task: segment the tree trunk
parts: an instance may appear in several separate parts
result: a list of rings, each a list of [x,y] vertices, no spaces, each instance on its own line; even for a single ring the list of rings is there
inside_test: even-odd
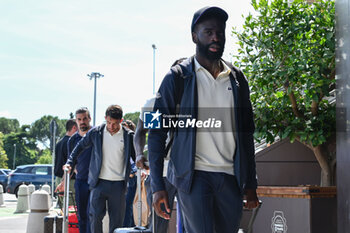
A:
[[[315,147],[311,147],[318,162],[321,168],[321,183],[320,185],[324,187],[325,186],[329,186],[333,185],[332,180],[333,182],[332,175],[332,170],[330,164],[330,162],[327,155],[327,151],[321,146],[323,145],[319,145]]]

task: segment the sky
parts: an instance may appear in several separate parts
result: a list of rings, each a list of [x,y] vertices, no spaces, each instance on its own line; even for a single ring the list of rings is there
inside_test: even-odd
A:
[[[61,119],[68,119],[70,113],[81,107],[88,107],[93,113],[94,83],[87,75],[97,71],[105,76],[97,80],[96,125],[103,123],[105,110],[110,104],[119,104],[125,113],[140,111],[143,105],[153,94],[153,51],[152,44],[156,44],[155,57],[155,86],[157,90],[164,76],[168,72],[171,65],[178,58],[192,56],[195,52],[195,46],[191,40],[190,25],[194,12],[205,6],[220,6],[230,15],[226,25],[226,44],[223,58],[231,61],[238,40],[232,36],[232,27],[241,28],[244,21],[242,15],[247,16],[252,9],[249,0],[227,0],[223,1],[209,0],[180,0],[174,1],[154,0],[142,1],[94,0],[57,1],[37,0],[18,0],[14,1],[0,0],[0,117],[19,119],[20,125],[31,124],[45,115],[57,116]]]

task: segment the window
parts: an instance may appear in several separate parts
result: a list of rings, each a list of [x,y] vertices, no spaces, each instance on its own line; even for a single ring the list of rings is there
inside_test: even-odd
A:
[[[37,175],[48,175],[48,168],[46,167],[37,167],[33,169],[33,173]]]

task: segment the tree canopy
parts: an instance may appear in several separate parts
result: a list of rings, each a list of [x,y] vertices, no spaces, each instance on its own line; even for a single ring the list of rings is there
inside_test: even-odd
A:
[[[126,120],[130,120],[136,125],[137,125],[140,113],[141,112],[136,112],[132,113],[127,113],[124,115],[124,119]]]
[[[2,132],[0,132],[0,168],[8,168],[8,167],[7,163],[8,159],[6,152],[4,149],[4,136]]]
[[[36,140],[32,138],[28,132],[20,132],[16,133],[12,132],[13,133],[7,134],[4,137],[4,148],[8,156],[8,161],[7,163],[10,168],[12,168],[15,151],[16,148],[16,152],[15,167],[19,165],[28,164],[32,164],[36,162],[37,160],[38,155],[38,151],[36,143]]]
[[[259,140],[264,139],[271,144],[278,137],[283,139],[288,137],[292,142],[296,139],[312,149],[322,169],[322,185],[332,185],[331,162],[335,155],[335,149],[329,145],[335,142],[335,105],[332,96],[335,86],[335,12],[334,1],[320,0],[312,3],[302,0],[262,0],[258,1],[253,0],[252,4],[256,12],[245,17],[245,22],[243,26],[243,31],[233,30],[233,34],[237,36],[239,47],[236,65],[243,69],[249,80],[251,91],[251,98],[255,115],[256,130],[255,137]]]
[[[11,132],[16,132],[18,131],[20,127],[19,123],[17,119],[9,119],[4,117],[0,117],[0,132],[4,133],[2,134],[7,134]]]
[[[46,150],[41,151],[41,155],[39,155],[38,162],[37,160],[36,164],[51,164],[52,162],[52,158],[51,151],[48,149],[44,149]]]
[[[52,120],[55,120],[57,124],[56,135],[57,138],[63,137],[65,133],[65,124],[66,120],[61,120],[57,118],[59,117],[54,117],[50,115],[45,115],[39,119],[34,122],[31,126],[30,130],[30,134],[38,141],[43,144],[46,148],[50,148],[50,140],[52,136],[51,132],[50,131],[50,124]]]

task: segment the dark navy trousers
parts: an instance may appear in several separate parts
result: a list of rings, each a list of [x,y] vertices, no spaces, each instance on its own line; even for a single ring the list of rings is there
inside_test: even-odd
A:
[[[111,181],[99,179],[98,183],[95,188],[92,189],[90,195],[90,213],[91,233],[103,233],[102,221],[106,213],[106,203],[109,216],[109,233],[113,233],[114,229],[122,227],[123,222],[125,213],[125,200],[126,186],[125,181]]]
[[[126,208],[125,215],[123,223],[123,227],[131,227],[135,226],[133,214],[133,204],[137,187],[137,177],[135,174],[133,177],[129,178],[128,185],[127,185],[126,204]]]
[[[87,180],[80,179],[76,179],[75,182],[74,186],[75,190],[75,195],[77,207],[78,214],[79,232],[82,233],[90,233],[90,224],[88,215],[89,211],[89,193],[90,195],[89,186]]]
[[[179,201],[183,215],[185,227],[186,231],[192,233],[237,233],[239,229],[239,225],[242,214],[243,202],[242,204],[243,197],[239,189],[235,176],[230,175],[223,173],[195,171],[193,177],[191,189],[189,193],[178,190]]]

